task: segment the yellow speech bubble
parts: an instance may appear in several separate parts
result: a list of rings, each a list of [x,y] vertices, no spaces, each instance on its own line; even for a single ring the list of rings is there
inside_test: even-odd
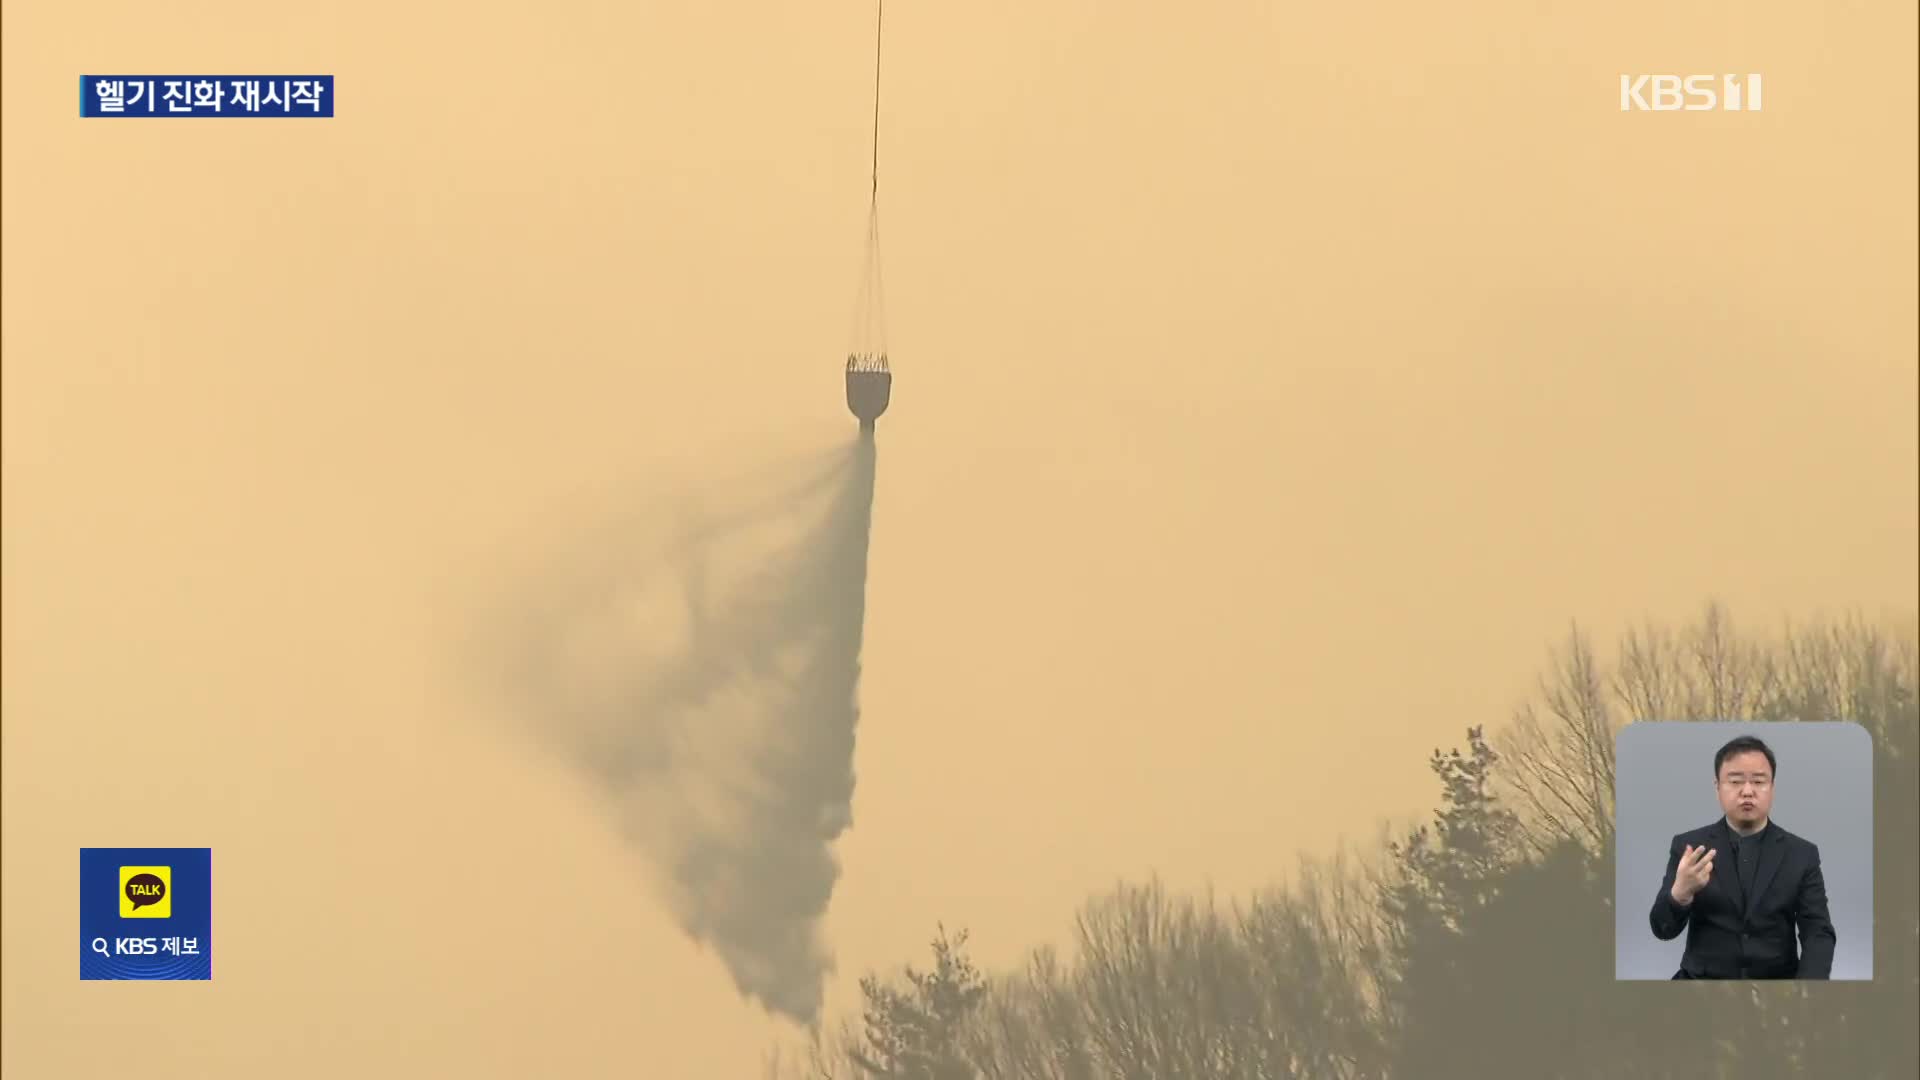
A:
[[[120,915],[124,918],[170,918],[172,897],[171,880],[171,868],[167,866],[122,866],[119,873],[120,895]]]

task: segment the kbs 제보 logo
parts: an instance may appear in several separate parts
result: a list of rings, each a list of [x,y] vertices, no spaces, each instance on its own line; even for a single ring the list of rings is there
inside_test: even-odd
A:
[[[211,851],[207,848],[82,848],[80,854],[80,977],[84,980],[211,980]]]

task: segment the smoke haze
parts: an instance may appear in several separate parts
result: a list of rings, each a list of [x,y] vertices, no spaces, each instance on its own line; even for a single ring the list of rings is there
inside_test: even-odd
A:
[[[832,493],[798,496],[851,431],[839,379],[871,188],[873,13],[868,5],[466,5],[460,12],[349,0],[326,8],[5,5],[0,460],[4,723],[0,751],[0,1075],[192,1079],[752,1077],[768,1035],[791,1026],[736,991],[717,943],[699,946],[661,897],[682,889],[648,848],[647,792],[692,837],[693,794],[744,814],[722,752],[721,707],[665,726],[706,740],[644,739],[632,699],[685,666],[679,639],[698,611],[724,622],[758,553],[793,551]],[[1391,820],[1432,818],[1431,750],[1507,717],[1572,624],[1604,643],[1646,620],[1678,626],[1716,596],[1755,633],[1825,611],[1911,609],[1920,591],[1920,343],[1915,61],[1920,6],[1783,3],[1442,6],[888,4],[880,188],[894,400],[881,426],[889,483],[875,495],[853,813],[822,934],[835,958],[826,1011],[857,1009],[859,974],[922,956],[937,922],[966,927],[983,968],[1010,970],[1036,945],[1068,942],[1083,901],[1124,879],[1244,897]],[[75,850],[100,843],[212,845],[222,969],[203,986],[105,988],[75,979]],[[80,72],[228,70],[335,73],[341,115],[325,122],[118,123],[75,116]],[[1765,113],[1622,114],[1621,71],[1762,71]],[[524,638],[511,670],[454,651],[483,625]],[[633,519],[590,531],[568,506]],[[513,704],[510,738],[485,714]]]
[[[875,457],[874,443],[864,438],[826,458],[683,498],[669,521],[618,529],[599,546],[541,579],[542,592],[520,619],[507,666],[515,708],[534,733],[598,783],[625,839],[643,854],[681,928],[722,958],[739,990],[774,1012],[805,1023],[815,1018],[833,961],[818,932],[840,870],[830,847],[851,822],[853,759]]]

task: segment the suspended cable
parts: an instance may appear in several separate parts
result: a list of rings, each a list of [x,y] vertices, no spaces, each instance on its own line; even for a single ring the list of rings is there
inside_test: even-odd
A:
[[[880,109],[882,39],[884,11],[884,0],[878,0],[876,22],[876,53],[873,130],[872,137],[872,200],[877,206],[877,178],[878,132]]]
[[[881,101],[884,28],[884,0],[877,0],[876,20],[874,100],[872,126],[870,203],[863,277],[858,296],[851,360],[861,367],[876,366],[883,371],[886,367],[886,330],[877,198],[878,170],[878,142]]]

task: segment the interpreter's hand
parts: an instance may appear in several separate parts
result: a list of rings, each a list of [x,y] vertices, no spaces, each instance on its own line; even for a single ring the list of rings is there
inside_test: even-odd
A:
[[[1702,846],[1697,847],[1688,844],[1676,869],[1674,882],[1670,891],[1675,902],[1684,906],[1690,904],[1692,900],[1707,884],[1711,876],[1715,851]]]

